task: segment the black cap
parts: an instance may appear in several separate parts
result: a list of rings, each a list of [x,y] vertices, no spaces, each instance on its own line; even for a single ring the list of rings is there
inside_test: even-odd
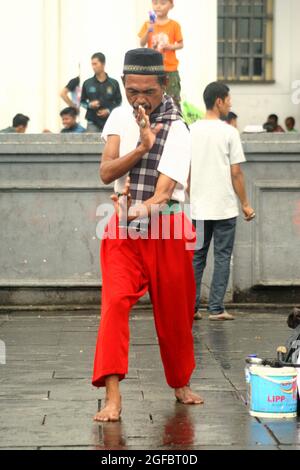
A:
[[[127,52],[125,56],[124,70],[124,74],[147,75],[164,75],[165,73],[163,55],[157,51],[152,49],[144,48],[139,48]]]

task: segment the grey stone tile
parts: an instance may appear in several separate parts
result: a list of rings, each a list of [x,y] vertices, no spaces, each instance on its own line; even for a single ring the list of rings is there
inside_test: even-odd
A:
[[[287,446],[281,445],[279,447],[280,450],[287,451],[299,451],[300,449],[300,445],[298,446],[291,445]]]
[[[247,446],[274,446],[275,443],[263,426],[255,421],[251,421],[248,417],[241,417],[230,422],[227,420],[219,420],[219,422],[207,421],[204,417],[202,422],[189,419],[178,422],[178,419],[171,416],[160,423],[151,423],[147,421],[146,416],[140,417],[134,421],[129,422],[124,415],[124,425],[119,437],[130,445],[136,445],[138,442],[143,445],[158,447],[169,446],[192,447],[197,446],[230,446],[234,445]],[[117,438],[117,433],[113,437],[110,435],[109,446],[112,447],[120,444]],[[104,431],[103,443],[108,444],[108,439],[105,435],[105,429]]]
[[[57,446],[53,445],[55,446],[49,447],[43,446],[38,448],[41,451],[95,451],[97,450],[97,446],[77,446],[77,447],[70,445],[71,446],[65,445],[67,446],[62,447],[58,445]]]
[[[33,447],[27,446],[29,447],[13,447],[15,446],[7,447],[1,447],[0,445],[0,451],[23,451],[38,450],[38,447]]]
[[[2,418],[0,431],[1,439],[1,445],[7,447],[41,446],[54,445],[62,446],[67,445],[93,445],[94,441],[98,436],[95,437],[95,426],[92,419],[95,413],[95,402],[87,402],[83,405],[81,402],[73,403],[67,401],[62,403],[56,402],[46,402],[42,407],[38,407],[31,403],[7,404],[5,409],[0,412]],[[4,418],[6,425],[2,424]]]
[[[96,389],[90,385],[99,320],[97,316],[84,316],[18,317],[8,316],[0,325],[1,339],[6,336],[8,352],[8,364],[0,369],[0,448],[80,449],[93,450],[113,449],[154,450],[237,450],[241,449],[260,450],[299,450],[299,422],[258,421],[251,418],[243,402],[245,386],[244,371],[244,359],[249,353],[256,352],[264,357],[273,356],[277,347],[288,334],[285,316],[263,315],[237,315],[237,321],[225,324],[211,324],[206,320],[194,326],[196,360],[197,365],[192,381],[193,389],[201,394],[205,400],[204,406],[186,407],[176,404],[173,391],[167,386],[161,361],[153,319],[150,315],[139,314],[133,316],[130,322],[131,333],[130,368],[128,379],[122,382],[123,406],[122,422],[99,426],[92,419],[105,394],[104,389]]]
[[[271,420],[261,419],[262,424],[268,428],[274,435],[281,445],[289,445],[287,444],[296,445],[300,445],[300,417],[299,419],[279,420]]]

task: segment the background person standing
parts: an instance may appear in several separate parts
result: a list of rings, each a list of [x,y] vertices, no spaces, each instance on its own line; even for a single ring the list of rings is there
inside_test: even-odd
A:
[[[88,123],[87,128],[87,132],[94,133],[102,132],[105,124],[112,110],[121,105],[122,99],[120,88],[118,81],[109,77],[105,70],[106,59],[103,53],[97,53],[92,56],[92,67],[95,73],[95,76],[85,81],[83,85],[81,99],[81,106],[87,109],[86,118]]]
[[[63,89],[60,94],[60,95],[63,100],[68,106],[68,107],[72,107],[79,110],[80,107],[81,95],[80,78],[79,76],[75,78],[69,81],[69,82]],[[71,98],[70,99],[69,94],[71,94]]]
[[[197,230],[197,246],[194,257],[194,266],[197,292],[196,299],[195,319],[203,318],[199,312],[201,295],[201,284],[211,242],[214,237],[214,274],[211,286],[208,310],[210,314],[209,320],[231,320],[235,318],[225,311],[224,300],[229,280],[231,259],[233,251],[236,229],[237,218],[239,214],[237,195],[241,203],[245,218],[248,222],[254,218],[255,214],[249,203],[246,192],[244,178],[240,165],[246,161],[238,130],[220,119],[227,116],[231,108],[230,90],[225,84],[214,82],[207,87],[204,93],[204,99],[207,109],[206,118],[191,125],[192,148],[191,193],[192,217]]]

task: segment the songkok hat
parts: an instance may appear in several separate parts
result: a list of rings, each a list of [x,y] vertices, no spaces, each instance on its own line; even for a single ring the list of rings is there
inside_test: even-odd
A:
[[[164,75],[165,73],[163,55],[157,51],[149,48],[141,48],[128,51],[125,56],[124,70],[124,74],[147,75]]]

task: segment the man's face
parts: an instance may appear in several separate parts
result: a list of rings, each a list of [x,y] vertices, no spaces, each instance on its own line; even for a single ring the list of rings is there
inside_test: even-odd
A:
[[[167,16],[169,12],[173,7],[173,3],[169,0],[154,0],[152,1],[153,9],[158,17],[158,18]]]
[[[227,117],[232,107],[232,102],[231,97],[229,94],[223,101],[220,97],[216,102],[218,110],[219,110],[221,117]]]
[[[292,120],[291,119],[287,119],[286,122],[286,127],[289,131],[292,130],[293,130],[294,126],[294,124]]]
[[[65,129],[69,129],[75,126],[76,124],[76,117],[74,117],[72,116],[67,114],[62,116],[62,122],[63,126]]]
[[[27,127],[28,126],[18,126],[16,129],[16,133],[18,133],[22,134],[26,133]]]
[[[267,122],[275,126],[277,126],[278,122],[277,119],[272,116],[269,117]]]
[[[152,114],[155,109],[161,104],[163,97],[164,92],[164,88],[159,84],[157,76],[132,75],[128,75],[124,77],[124,84],[126,92],[127,99],[130,105],[137,111],[139,106],[142,106],[145,110],[147,115]]]
[[[97,59],[92,59],[92,67],[95,74],[96,75],[98,75],[105,71],[105,65],[102,63]]]

